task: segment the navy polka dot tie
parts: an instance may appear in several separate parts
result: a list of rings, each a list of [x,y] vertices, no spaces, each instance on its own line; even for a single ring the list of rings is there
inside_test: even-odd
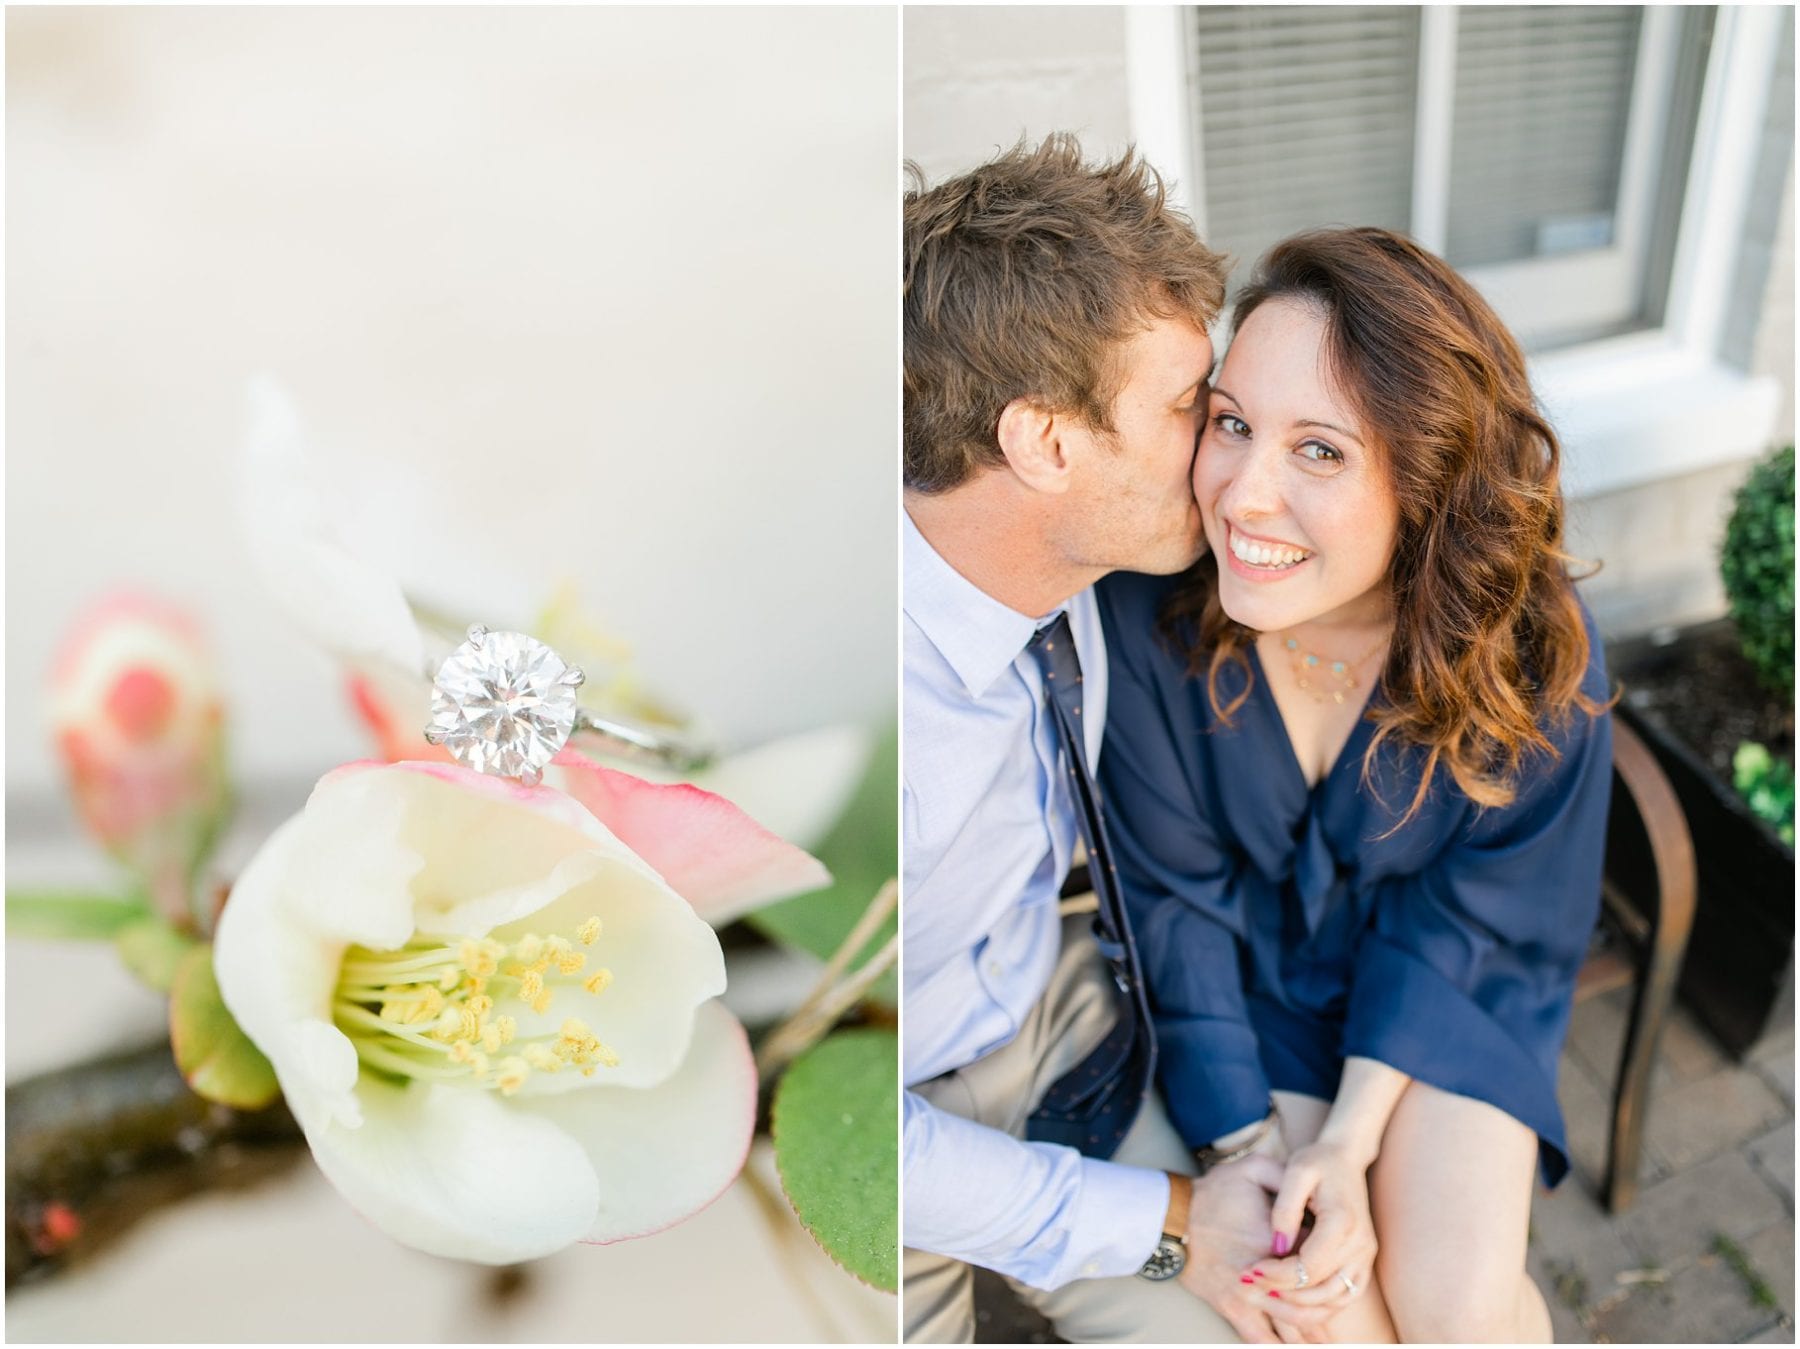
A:
[[[1106,1159],[1113,1154],[1133,1122],[1150,1085],[1155,1066],[1155,1037],[1140,965],[1123,904],[1097,792],[1086,758],[1082,719],[1082,672],[1067,617],[1064,613],[1039,632],[1028,647],[1043,673],[1048,706],[1059,737],[1099,908],[1093,923],[1096,942],[1112,969],[1118,997],[1117,1021],[1105,1040],[1078,1065],[1053,1084],[1026,1124],[1027,1139],[1070,1145],[1091,1156]]]

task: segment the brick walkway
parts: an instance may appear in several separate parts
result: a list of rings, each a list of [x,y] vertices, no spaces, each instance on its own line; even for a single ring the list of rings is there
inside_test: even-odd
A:
[[[1549,1302],[1558,1343],[1794,1342],[1794,1040],[1791,1032],[1776,1039],[1743,1064],[1731,1063],[1679,1005],[1666,1028],[1653,1078],[1638,1199],[1627,1213],[1614,1219],[1597,1200],[1610,1124],[1610,1101],[1631,993],[1623,989],[1576,1007],[1558,1085],[1576,1171],[1555,1193],[1539,1193],[1534,1204],[1528,1265]],[[999,1279],[980,1275],[978,1339],[984,1342],[1054,1343],[1044,1323],[1013,1300]]]
[[[1610,1098],[1631,992],[1626,988],[1576,1007],[1558,1085],[1577,1173],[1553,1194],[1539,1194],[1533,1213],[1530,1267],[1549,1303],[1559,1343],[1794,1342],[1794,1040],[1791,1032],[1775,1038],[1743,1064],[1731,1063],[1679,1005],[1666,1029],[1652,1083],[1639,1194],[1634,1206],[1618,1219],[1608,1215],[1595,1198],[1604,1167]]]

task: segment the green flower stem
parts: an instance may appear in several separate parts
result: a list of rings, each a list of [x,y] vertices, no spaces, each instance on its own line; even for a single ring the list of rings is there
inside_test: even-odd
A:
[[[757,1054],[758,1076],[765,1081],[827,1034],[843,1014],[851,1008],[898,958],[901,937],[897,931],[857,972],[846,979],[842,977],[851,960],[894,911],[898,901],[897,880],[889,879],[880,889],[860,919],[827,964],[815,986],[794,1013],[765,1039]]]

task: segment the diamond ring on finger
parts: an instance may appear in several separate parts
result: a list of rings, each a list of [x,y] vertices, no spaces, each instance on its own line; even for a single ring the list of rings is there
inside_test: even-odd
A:
[[[1300,1259],[1296,1258],[1295,1265],[1295,1289],[1302,1289],[1308,1286],[1309,1278],[1305,1265]]]
[[[1345,1288],[1348,1295],[1354,1297],[1358,1292],[1357,1286],[1353,1280],[1345,1273],[1340,1271],[1338,1276]]]

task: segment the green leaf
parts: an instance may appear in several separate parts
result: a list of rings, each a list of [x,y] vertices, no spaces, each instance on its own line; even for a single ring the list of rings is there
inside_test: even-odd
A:
[[[241,1030],[221,1000],[213,966],[211,944],[197,944],[180,960],[171,991],[171,1036],[176,1064],[194,1091],[205,1098],[238,1108],[256,1109],[270,1104],[280,1092],[271,1064]]]
[[[876,745],[861,781],[844,812],[815,853],[833,873],[833,884],[826,889],[762,908],[747,916],[747,921],[770,938],[827,960],[848,936],[883,884],[898,874],[898,729],[895,725]],[[856,957],[852,968],[870,958],[896,931],[897,917],[888,920]],[[893,970],[871,987],[869,998],[892,1006],[898,1003],[898,988]]]
[[[6,927],[9,936],[61,940],[108,940],[114,938],[121,929],[150,915],[146,899],[140,895],[125,897],[63,892],[37,892],[33,893],[8,893],[6,900]]]
[[[776,1161],[784,1190],[804,1226],[831,1257],[857,1278],[890,1292],[898,1289],[898,1036],[887,1030],[859,1029],[835,1033],[796,1059],[778,1085],[771,1112]]]
[[[116,935],[117,948],[126,966],[150,987],[162,993],[170,993],[181,962],[196,944],[195,939],[181,932],[159,916],[151,915],[122,928]]]

